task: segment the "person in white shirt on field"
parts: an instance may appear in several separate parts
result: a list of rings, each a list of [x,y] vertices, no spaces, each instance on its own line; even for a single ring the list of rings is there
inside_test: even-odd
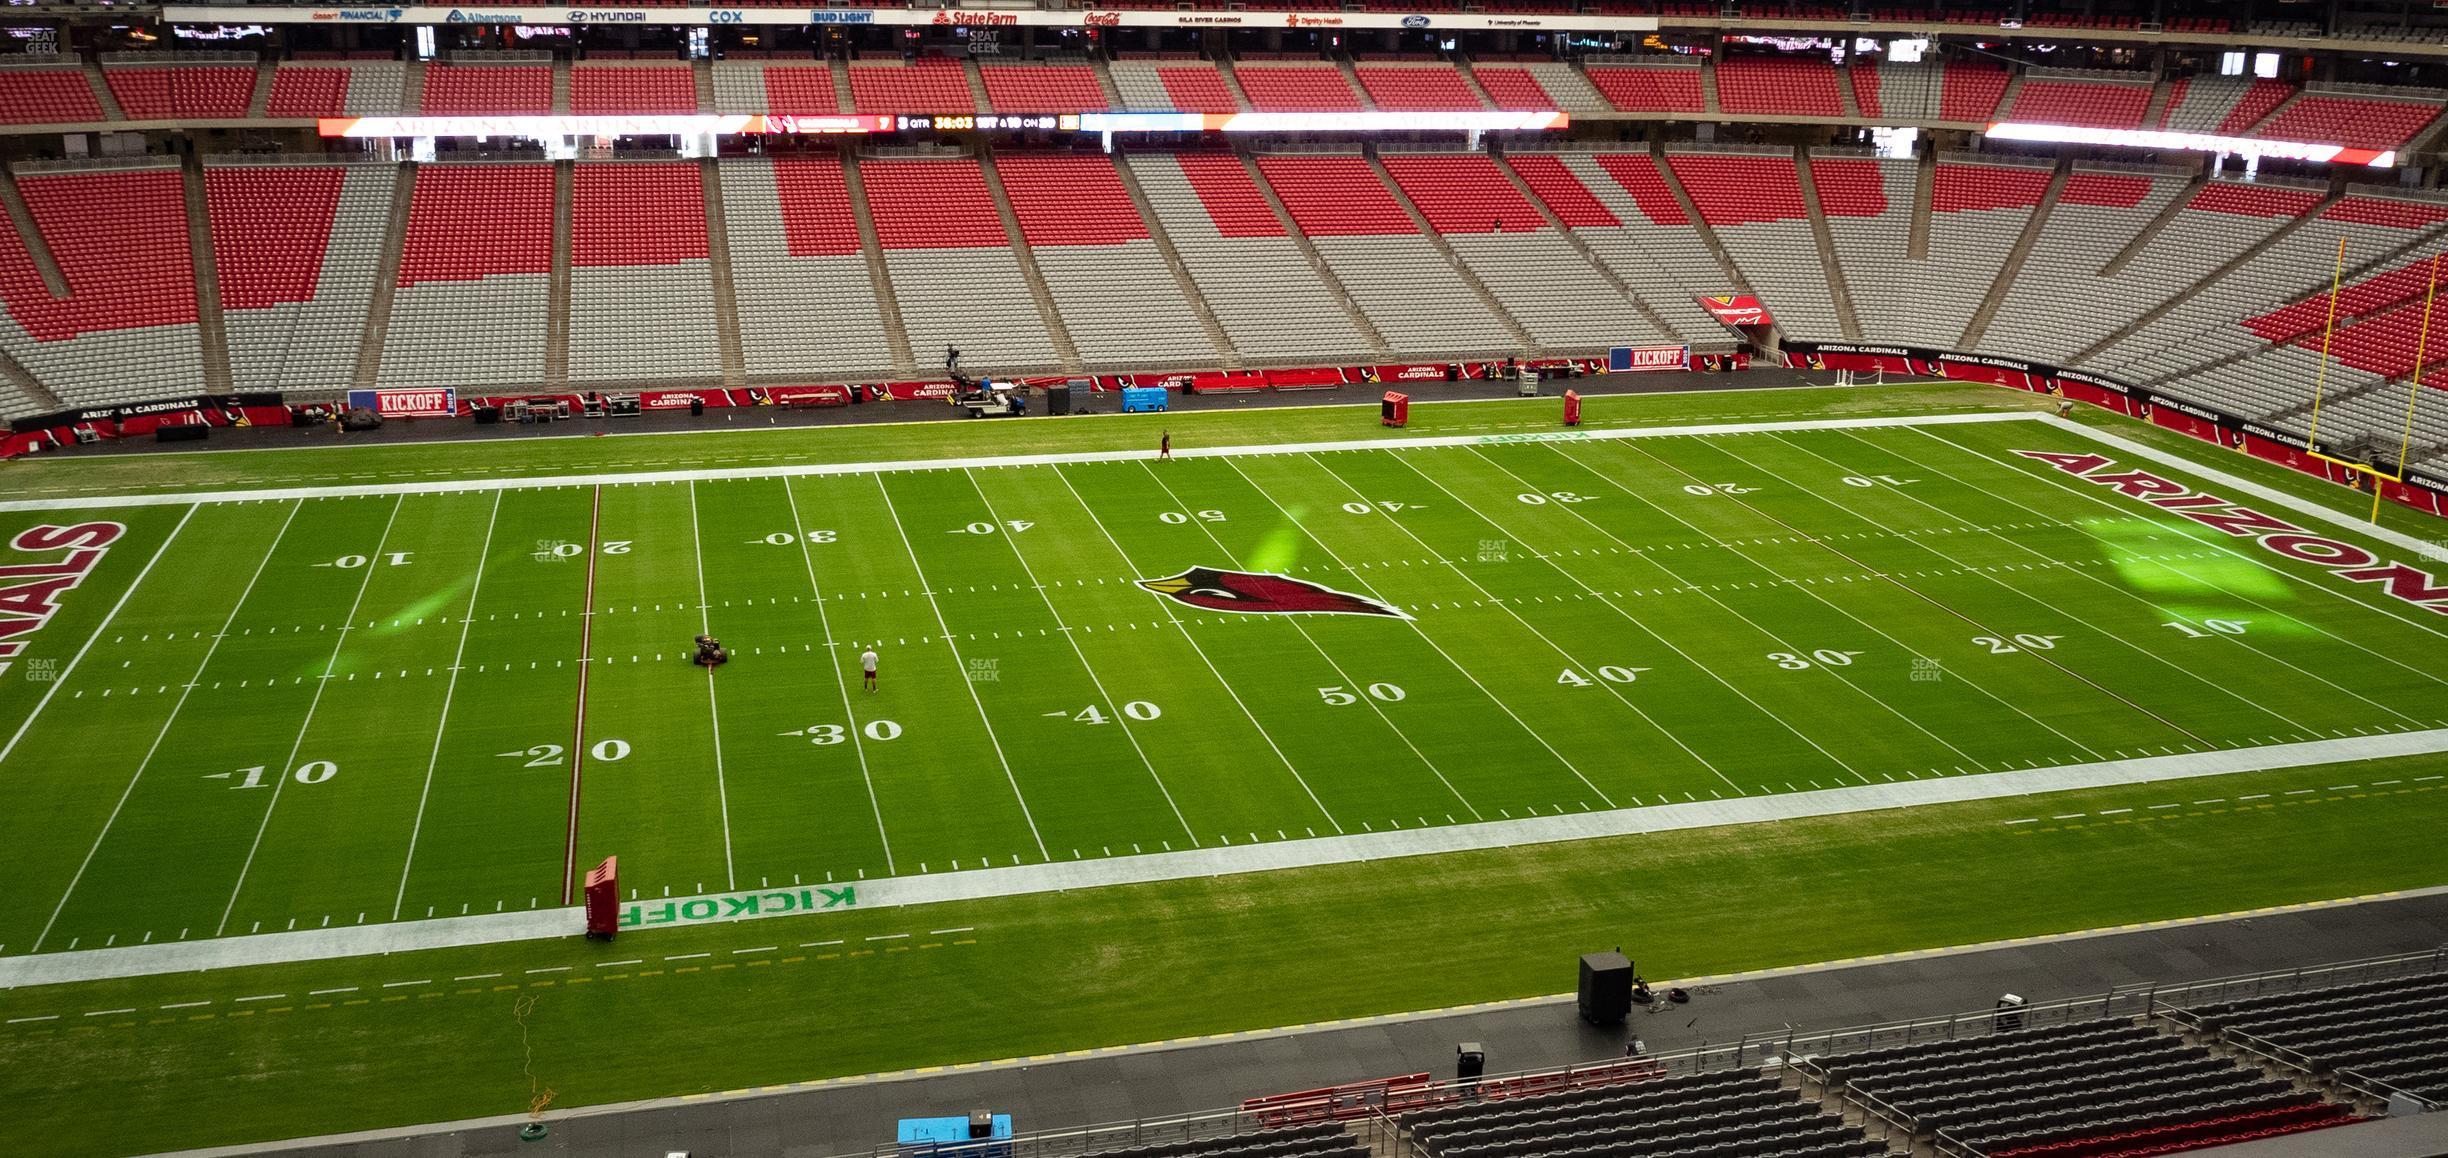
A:
[[[878,655],[872,646],[862,652],[859,658],[863,671],[865,691],[873,692],[878,691]]]

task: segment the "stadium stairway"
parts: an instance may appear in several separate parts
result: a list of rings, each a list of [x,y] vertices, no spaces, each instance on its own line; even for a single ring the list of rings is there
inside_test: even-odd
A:
[[[1120,182],[1147,228],[1150,239],[1179,285],[1225,368],[1240,369],[1245,363],[1171,239],[1126,157],[1117,154],[1115,169]],[[1098,73],[1110,87],[1110,77],[1100,62]]]
[[[415,162],[402,163],[394,188],[393,199],[378,259],[373,290],[351,382],[352,388],[367,389],[375,387],[403,259],[412,196],[418,167]]]
[[[1648,302],[1573,229],[1567,227],[1551,205],[1524,180],[1509,159],[1499,154],[1496,167],[1531,206],[1537,210],[1545,223],[1579,254],[1591,269],[1662,335],[1674,335],[1676,331],[1663,314]]]
[[[198,330],[203,359],[203,376],[207,391],[217,394],[230,394],[232,380],[230,355],[216,259],[210,236],[210,223],[202,165],[190,146],[182,160],[181,169],[190,245],[197,286]]]
[[[745,369],[719,161],[711,157],[698,160],[707,224],[709,268],[712,284],[722,384],[728,389],[746,385]],[[705,104],[705,87],[711,82],[702,61],[697,71],[701,107],[710,107]]]
[[[821,62],[828,71],[834,91],[837,109],[842,112],[851,112],[855,107],[855,92],[850,83],[846,66],[826,56]],[[888,310],[887,317],[894,316]]]
[[[81,59],[82,69],[97,102],[107,120],[120,121],[129,119],[110,88],[97,60],[90,58]]]
[[[1957,349],[1976,349],[2019,274],[2064,189],[2070,173],[2070,162],[2060,161],[2052,174],[2048,187],[2030,216],[2014,248],[2008,253],[1980,307],[1968,322]]]
[[[1242,86],[1229,54],[1216,56],[1212,61],[1226,89],[1232,96],[1238,107],[1242,109],[1251,109],[1255,107],[1249,96]]]
[[[984,82],[982,71],[975,57],[963,57],[961,64],[963,74],[976,107],[980,110],[994,111],[989,92]],[[1000,186],[990,179],[990,187],[997,189],[997,200],[1001,203]],[[1024,268],[1033,268],[1024,261]]]
[[[1535,353],[1545,352],[1511,312],[1507,310],[1476,272],[1454,251],[1449,241],[1432,225],[1403,188],[1388,171],[1375,146],[1364,146],[1363,154],[1378,180],[1384,184],[1395,203],[1402,207],[1429,243],[1452,268],[1459,281],[1473,292],[1490,315],[1500,323],[1520,350]]]
[[[902,320],[889,270],[872,216],[859,162],[854,150],[845,150],[842,156],[844,186],[861,238],[861,248],[867,262],[878,310],[891,351],[897,376],[905,379],[917,376],[916,362],[908,332]],[[840,68],[833,69],[837,89],[845,103],[841,107],[849,109],[847,83]]]
[[[1914,194],[1914,204],[1908,236],[1906,254],[1907,260],[1922,261],[1928,257],[1933,211],[1936,165],[1935,151],[1923,151],[1917,160]]]
[[[572,79],[573,61],[571,55],[566,53],[555,53],[553,58],[551,110],[554,114],[566,115],[572,112]]]
[[[1354,60],[1348,55],[1338,55],[1333,58],[1333,63],[1343,75],[1345,82],[1353,91],[1364,108],[1372,110],[1379,109],[1378,105],[1366,86],[1359,77]]]
[[[1835,67],[1837,78],[1837,88],[1843,113],[1847,118],[1858,118],[1862,116],[1858,96],[1852,79],[1851,68],[1851,59],[1838,61]]]
[[[0,165],[0,202],[4,202],[13,225],[47,290],[54,298],[68,298],[71,290],[52,253],[48,241],[36,226],[17,183],[14,173],[6,165]]]
[[[2162,124],[2174,93],[2174,85],[2162,74],[2155,79],[2151,95],[2145,109],[2142,125],[2146,127],[2154,127]]]
[[[697,110],[701,113],[711,113],[717,110],[713,79],[712,63],[711,59],[701,58],[691,62],[692,80],[696,98]]]
[[[1277,192],[1259,168],[1255,156],[1243,148],[1236,148],[1235,152],[1249,178],[1276,216],[1285,233],[1312,268],[1319,280],[1334,296],[1374,354],[1390,357],[1393,352],[1385,337],[1361,309],[1350,292],[1299,226]]]
[[[547,301],[547,321],[544,357],[544,387],[550,391],[566,390],[569,379],[569,343],[571,308],[574,161],[563,160],[553,163],[553,227],[551,268]]]
[[[266,117],[274,77],[279,61],[276,55],[268,53],[258,58],[257,75],[247,109],[246,117],[253,119]]]
[[[1093,55],[1088,58],[1089,66],[1105,99],[1108,108],[1120,110],[1125,107],[1120,95],[1119,87],[1111,72],[1108,61],[1103,55]]]
[[[2264,127],[2274,122],[2292,106],[2300,102],[2305,94],[2299,86],[2283,100],[2268,109],[2265,114],[2246,125],[2232,125],[2222,130],[2227,136],[2257,136]]]
[[[1795,168],[1803,202],[1808,211],[1811,229],[1843,336],[1849,341],[1860,341],[1865,337],[1859,324],[1845,273],[1837,257],[1834,241],[1818,191],[1807,147],[1795,148]],[[1839,84],[1839,93],[1849,92],[1849,85]]]
[[[422,107],[426,75],[426,62],[421,60],[411,60],[404,63],[398,111],[413,111]]]
[[[1020,270],[1046,326],[1046,331],[1064,370],[1073,373],[1082,372],[1084,364],[1077,347],[1063,322],[1048,284],[1023,231],[1002,182],[991,150],[981,147],[978,152],[980,173],[1002,222]],[[982,94],[983,84],[972,59],[969,63],[973,87]]]
[[[1501,107],[1501,103],[1486,88],[1477,75],[1468,59],[1457,53],[1452,63],[1461,76],[1466,87],[1487,107],[1492,109]]]
[[[2067,364],[2081,365],[2178,307],[2202,287],[2215,283],[2312,222],[2343,196],[2333,190],[2308,210],[2288,220],[2191,284],[2184,286],[2164,300],[2077,352]],[[2148,236],[2156,234],[2161,222],[2155,222],[2136,243],[2135,253]],[[2103,273],[2113,273],[2131,255],[2122,255]]]
[[[2156,214],[2153,220],[2141,229],[2128,244],[2111,257],[2099,272],[2100,276],[2113,276],[2137,255],[2147,250],[2170,222],[2191,203],[2194,197],[2207,182],[2206,177],[2198,177],[2186,185],[2184,190]]]
[[[1755,290],[1724,244],[1704,218],[1690,194],[1667,160],[1667,155],[1661,143],[1651,143],[1651,156],[1662,185],[1675,199],[1686,219],[1715,258],[1729,285],[1747,293]]]

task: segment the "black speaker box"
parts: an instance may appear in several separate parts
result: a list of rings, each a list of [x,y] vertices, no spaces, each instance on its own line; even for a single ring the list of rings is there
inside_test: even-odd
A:
[[[1583,954],[1580,959],[1578,1005],[1580,1016],[1593,1025],[1617,1024],[1624,1021],[1630,1009],[1634,979],[1633,963],[1618,951]]]
[[[1070,386],[1066,384],[1046,387],[1046,414],[1053,416],[1065,416],[1071,413],[1072,392]]]
[[[156,437],[158,442],[200,441],[207,439],[210,427],[205,423],[192,423],[167,424],[156,427]]]
[[[471,410],[474,423],[478,425],[489,425],[502,423],[502,409],[497,406],[474,406]]]

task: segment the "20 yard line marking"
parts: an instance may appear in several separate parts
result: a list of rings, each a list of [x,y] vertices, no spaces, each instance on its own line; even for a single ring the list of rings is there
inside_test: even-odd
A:
[[[727,889],[736,889],[737,885],[734,863],[732,835],[728,817],[727,784],[720,733],[719,710],[714,675],[715,667],[709,664],[705,669],[711,727],[712,748],[718,789],[718,805],[723,826]],[[695,567],[701,616],[701,633],[710,635],[710,608],[704,576],[696,481],[692,480],[688,483],[692,536],[692,556]]]
[[[594,614],[594,597],[600,541],[600,519],[602,488],[598,485],[592,489],[590,525],[587,552],[587,569],[581,614],[581,634],[570,760],[569,805],[566,825],[563,905],[572,903],[576,886],[576,855],[585,746],[584,737],[591,650],[591,630]]]
[[[209,645],[145,754],[140,760],[128,783],[33,944],[32,951],[38,951],[59,918],[69,900],[140,780],[149,767],[215,654],[242,610],[303,504],[302,500],[291,504],[287,515],[245,586],[230,606],[229,614]]]
[[[881,473],[876,473],[874,477],[889,518],[902,541],[938,622],[940,635],[963,673],[962,683],[973,703],[991,746],[996,755],[1043,860],[1052,861],[1050,852],[1034,822],[1033,815],[973,682],[966,678],[967,667],[930,582],[901,521]]]
[[[420,794],[394,906],[393,919],[400,919],[422,823],[450,714],[457,679],[464,659],[466,646],[500,508],[502,492],[496,492],[462,620],[462,628],[453,657],[427,768]]]
[[[61,687],[66,684],[95,642],[99,640],[200,507],[191,505],[96,627],[93,633],[55,677],[35,706],[6,743],[0,746],[0,763],[4,763]]]
[[[274,792],[263,813],[215,934],[225,933],[255,857],[277,807],[286,783],[292,778],[286,772],[295,766],[329,680],[317,680],[304,717],[279,777],[273,782]],[[407,496],[397,497],[364,568],[364,574],[343,622],[353,624],[378,568],[374,561],[380,556]],[[336,633],[334,645],[326,660],[324,675],[333,674],[350,633],[344,628]]]
[[[893,854],[864,747],[863,731],[857,720],[847,688],[847,678],[840,660],[828,647],[826,661],[835,676],[852,744],[858,760],[863,782],[869,796],[888,875],[897,875]],[[823,591],[818,580],[808,539],[796,502],[794,489],[789,479],[781,479],[781,483],[807,573],[811,592],[819,612],[820,630],[827,642],[833,639]]]

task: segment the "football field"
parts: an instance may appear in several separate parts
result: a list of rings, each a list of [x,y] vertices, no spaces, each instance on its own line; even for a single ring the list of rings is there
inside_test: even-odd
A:
[[[1448,444],[995,462],[288,492],[0,514],[18,576],[76,571],[76,585],[9,589],[25,649],[0,689],[0,769],[16,806],[0,813],[0,957],[559,907],[587,867],[617,854],[624,895],[637,901],[1168,853],[1912,781],[2448,727],[2439,604],[2385,563],[2439,564],[2326,522],[2282,531],[2198,499],[2221,486],[2046,422],[1798,423],[1701,433],[1451,439]],[[734,659],[710,672],[688,661],[696,635],[719,636]],[[862,688],[857,656],[880,653],[880,687]]]

